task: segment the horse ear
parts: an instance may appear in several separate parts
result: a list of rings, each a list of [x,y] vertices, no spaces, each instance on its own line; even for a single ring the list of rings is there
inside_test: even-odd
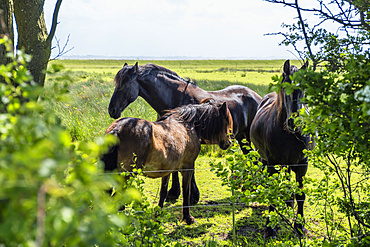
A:
[[[287,75],[290,75],[290,60],[286,60],[284,64],[283,72]]]
[[[304,69],[303,70],[307,69],[309,65],[309,61],[307,60],[300,69]]]
[[[124,67],[129,65],[127,64],[126,62],[123,66]]]
[[[136,62],[134,66],[134,71],[138,71],[138,62]]]
[[[225,101],[220,108],[220,111],[225,112],[226,112],[227,108],[227,105]]]

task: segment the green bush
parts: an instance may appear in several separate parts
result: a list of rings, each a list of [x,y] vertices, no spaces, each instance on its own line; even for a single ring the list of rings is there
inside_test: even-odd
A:
[[[221,162],[215,164],[211,164],[212,169],[222,181],[222,184],[232,191],[232,199],[233,203],[239,202],[243,202],[249,205],[257,204],[262,205],[274,205],[276,210],[270,213],[266,207],[263,216],[270,219],[269,226],[273,227],[278,226],[282,228],[284,241],[289,241],[284,244],[282,243],[275,246],[291,246],[298,243],[302,240],[294,237],[294,222],[299,221],[292,208],[288,207],[285,201],[292,200],[292,195],[300,191],[297,184],[285,167],[276,166],[276,169],[281,171],[270,176],[268,175],[267,168],[262,165],[258,151],[250,151],[246,156],[242,153],[238,145],[234,144],[231,155],[226,156],[226,165]],[[266,244],[261,238],[260,244]],[[272,241],[272,245],[280,243]],[[288,240],[292,238],[296,240]],[[235,223],[232,225],[235,227]]]
[[[302,111],[302,118],[295,121],[301,122],[304,133],[316,133],[316,148],[309,155],[311,164],[324,172],[324,177],[315,179],[313,188],[310,194],[314,196],[313,205],[325,205],[324,211],[320,212],[325,219],[328,239],[345,243],[354,241],[360,246],[368,240],[370,232],[370,204],[368,175],[370,170],[370,116],[368,112],[367,90],[369,86],[370,70],[370,51],[363,54],[348,55],[348,59],[343,61],[344,65],[340,72],[334,73],[325,68],[317,73],[311,70],[298,73],[295,77],[296,85],[305,90],[305,96],[304,100],[310,108],[309,116]]]
[[[110,196],[105,192],[111,187],[120,188],[118,181],[123,179],[118,175],[104,175],[99,158],[116,140],[111,137],[100,138],[94,142],[73,142],[70,134],[61,124],[59,119],[51,112],[47,111],[45,105],[50,98],[56,99],[32,82],[32,77],[27,68],[28,57],[19,50],[16,56],[10,53],[7,55],[14,58],[12,63],[0,66],[0,214],[0,245],[11,246],[112,246],[116,245],[129,246],[137,246],[145,243],[157,246],[166,244],[161,223],[164,214],[157,208],[151,208],[146,200],[139,195],[142,190],[140,180],[133,180],[130,187],[123,193],[118,193],[114,196]],[[54,86],[54,93],[61,96],[67,87],[64,83]],[[122,202],[129,206],[124,212],[117,212]],[[0,39],[0,43],[9,46],[5,39]],[[60,70],[56,66],[53,70]]]
[[[1,102],[0,129],[0,243],[10,246],[23,245],[27,246],[62,245],[82,245],[104,244],[109,245],[119,242],[118,236],[109,233],[113,230],[126,225],[128,220],[122,215],[117,214],[114,201],[117,200],[106,195],[104,189],[116,183],[111,177],[101,176],[102,169],[98,168],[96,161],[98,156],[113,140],[107,138],[77,146],[71,142],[70,134],[60,126],[59,120],[51,112],[46,112],[43,103],[42,90],[33,81],[26,64],[29,58],[19,50],[12,63],[0,66],[0,73],[3,79],[0,85]]]

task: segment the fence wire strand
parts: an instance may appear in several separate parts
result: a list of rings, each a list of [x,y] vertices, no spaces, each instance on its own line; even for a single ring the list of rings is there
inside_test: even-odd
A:
[[[151,173],[172,172],[192,171],[198,170],[209,170],[212,168],[193,168],[191,169],[183,169],[165,170],[158,170],[148,171],[142,170],[142,173]],[[261,166],[262,168],[267,167],[271,167],[275,168],[276,166],[285,167],[299,167],[308,166],[308,164],[294,164],[290,165],[273,165]],[[131,171],[124,171],[120,172],[105,172],[98,175],[119,175],[123,173],[132,174],[138,174],[138,172]]]

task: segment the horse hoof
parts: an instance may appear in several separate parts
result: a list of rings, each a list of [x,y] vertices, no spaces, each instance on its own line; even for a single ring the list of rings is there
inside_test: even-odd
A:
[[[177,197],[167,196],[165,200],[167,202],[177,202],[175,201],[179,198]]]
[[[166,199],[166,202],[172,202],[176,201],[179,197],[180,195],[180,191],[177,191],[177,192],[171,189],[171,190],[168,191]]]
[[[275,228],[267,227],[264,230],[264,238],[276,238],[277,234],[277,230]]]
[[[196,197],[191,197],[190,200],[190,204],[192,205],[196,205],[199,201],[199,197],[195,198]]]
[[[196,222],[193,216],[191,216],[187,218],[183,218],[182,222],[186,222],[187,225],[192,225],[190,224],[196,223]]]

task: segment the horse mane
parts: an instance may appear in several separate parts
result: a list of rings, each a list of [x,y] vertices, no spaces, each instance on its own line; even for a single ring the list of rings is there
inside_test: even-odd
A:
[[[197,134],[199,139],[202,139],[212,141],[217,141],[219,135],[221,134],[225,127],[224,124],[224,117],[219,111],[219,104],[215,104],[214,99],[205,99],[204,103],[198,104],[191,104],[183,106],[170,110],[166,111],[166,114],[156,121],[162,121],[170,117],[173,117],[179,121],[183,122],[190,128],[194,128]],[[227,109],[227,123],[228,127],[232,128],[232,120],[231,113]]]
[[[139,75],[141,76],[145,76],[149,75],[153,73],[159,73],[164,74],[170,77],[172,79],[179,80],[195,85],[197,84],[189,78],[184,78],[180,77],[177,73],[171,70],[161,66],[151,63],[148,64],[140,66],[140,70]]]
[[[281,116],[282,117],[285,112],[285,110],[283,106],[283,101],[282,96],[283,98],[286,94],[284,88],[281,88],[281,89],[277,97],[277,99],[274,103],[276,104],[276,116],[278,116],[275,119],[277,122]],[[294,73],[299,71],[298,67],[294,65],[291,65],[289,69],[289,75],[288,75],[284,72],[282,73],[283,79],[282,83],[286,82],[286,77],[294,74]],[[288,118],[291,116],[285,116]]]
[[[119,70],[116,75],[114,79],[114,83],[116,87],[119,87],[123,80],[124,75],[123,70],[123,68]]]

